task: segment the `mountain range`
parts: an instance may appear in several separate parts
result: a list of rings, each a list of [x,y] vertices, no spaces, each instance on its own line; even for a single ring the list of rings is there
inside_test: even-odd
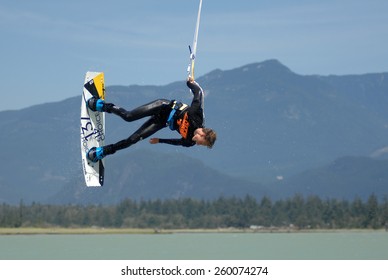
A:
[[[18,110],[0,112],[0,142],[2,146],[2,159],[0,175],[0,203],[34,202],[51,203],[115,203],[125,198],[144,199],[173,198],[189,196],[201,199],[209,199],[221,196],[241,196],[249,194],[259,198],[265,195],[276,198],[292,195],[296,192],[341,198],[364,197],[373,192],[382,197],[387,194],[387,179],[383,172],[387,166],[388,136],[388,112],[385,107],[388,102],[388,73],[337,76],[299,75],[276,60],[269,60],[224,71],[217,69],[197,79],[206,92],[205,105],[206,125],[217,130],[218,139],[213,149],[195,147],[190,149],[163,144],[149,145],[146,140],[106,158],[106,182],[103,188],[85,189],[81,172],[79,128],[80,95],[57,102],[42,104]],[[183,80],[163,86],[108,86],[106,90],[106,100],[129,109],[158,98],[177,99],[189,104],[192,96]],[[106,114],[106,143],[113,143],[129,136],[142,122],[127,123],[116,116]],[[166,128],[154,136],[162,138],[179,138],[178,134]],[[344,169],[335,169],[340,162]]]

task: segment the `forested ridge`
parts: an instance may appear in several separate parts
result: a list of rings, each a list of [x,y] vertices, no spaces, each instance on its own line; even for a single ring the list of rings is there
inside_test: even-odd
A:
[[[4,204],[0,205],[0,227],[88,227],[92,226],[110,228],[135,228],[190,229],[199,228],[210,229],[217,228],[280,227],[293,227],[301,229],[309,228],[314,229],[336,229],[363,228],[378,229],[387,227],[388,221],[388,198],[386,197],[380,201],[375,195],[371,195],[366,202],[356,197],[353,201],[333,199],[322,199],[317,196],[304,197],[300,195],[296,195],[290,198],[274,201],[267,197],[258,200],[250,196],[243,198],[228,198],[222,197],[210,201],[191,199],[193,198],[180,199],[136,201],[127,198],[117,205],[90,205],[86,206],[76,205],[48,205],[37,203],[26,205],[21,201],[19,205],[12,205]]]
[[[137,200],[170,199],[180,197],[213,200],[222,195],[243,197],[248,194],[260,200],[264,194],[274,199],[287,198],[297,193],[341,199],[353,200],[357,196],[365,201],[372,193],[381,198],[387,195],[388,177],[387,141],[388,133],[386,126],[388,122],[388,73],[373,73],[358,75],[301,75],[274,59],[246,64],[230,70],[215,70],[197,78],[206,94],[206,119],[207,126],[214,128],[221,138],[210,152],[197,149],[180,149],[172,145],[152,146],[146,141],[141,141],[132,148],[121,151],[113,156],[106,169],[104,189],[87,189],[81,172],[79,126],[80,94],[62,101],[41,104],[23,109],[0,112],[0,142],[4,148],[1,154],[0,203],[17,204],[22,200],[27,204],[36,203],[59,204],[117,204],[127,197]],[[192,97],[183,80],[160,86],[145,85],[107,86],[108,100],[129,109],[160,98],[177,99],[189,105]],[[115,116],[106,116],[106,126],[109,130],[107,141],[115,142],[125,138],[138,129],[139,122],[128,123]],[[160,130],[157,137],[164,138],[175,138],[170,130]]]

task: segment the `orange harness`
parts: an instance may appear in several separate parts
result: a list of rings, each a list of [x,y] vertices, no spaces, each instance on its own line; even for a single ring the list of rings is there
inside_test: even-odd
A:
[[[187,139],[187,136],[189,128],[190,122],[189,124],[188,118],[188,114],[187,111],[184,115],[183,119],[179,119],[177,122],[178,128],[179,128],[178,130],[181,135],[184,139]]]

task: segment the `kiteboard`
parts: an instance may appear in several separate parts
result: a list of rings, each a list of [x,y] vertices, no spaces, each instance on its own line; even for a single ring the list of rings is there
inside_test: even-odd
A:
[[[104,172],[105,170],[104,159],[94,163],[89,160],[86,155],[90,148],[95,147],[100,147],[104,145],[105,135],[105,112],[91,111],[87,105],[87,101],[91,98],[94,97],[105,100],[104,72],[87,72],[85,78],[81,103],[80,133],[81,147],[81,155],[84,178],[87,187],[94,187],[103,186],[104,180]]]

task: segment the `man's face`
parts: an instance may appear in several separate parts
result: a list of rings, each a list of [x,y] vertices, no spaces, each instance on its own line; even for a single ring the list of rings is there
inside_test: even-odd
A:
[[[199,128],[194,131],[194,135],[192,139],[198,145],[200,145],[207,146],[208,144],[207,140],[205,138],[206,135],[203,129],[204,128]]]

